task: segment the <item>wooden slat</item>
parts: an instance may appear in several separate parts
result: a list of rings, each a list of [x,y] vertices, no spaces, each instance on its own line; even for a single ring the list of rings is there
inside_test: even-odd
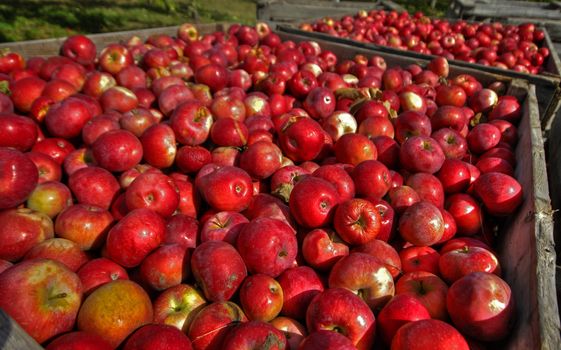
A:
[[[557,116],[553,122],[550,133],[551,137],[548,143],[548,163],[549,185],[554,213],[554,241],[557,242],[557,246],[559,246],[561,241],[561,140],[561,107],[557,112]],[[558,254],[558,262],[557,263],[558,267],[556,272],[557,290],[558,301],[561,301],[561,254]]]
[[[464,10],[464,15],[478,17],[508,18],[511,17],[532,17],[546,19],[558,20],[561,16],[561,11],[557,10],[549,9],[521,8],[504,6],[482,5],[469,10]]]
[[[506,228],[501,231],[497,248],[503,276],[512,288],[517,310],[517,322],[506,343],[504,348],[513,349],[558,349],[561,342],[559,331],[560,325],[555,284],[555,264],[556,258],[553,231],[553,214],[550,201],[545,156],[534,87],[530,86],[528,93],[523,105],[523,116],[518,127],[519,140],[516,150],[517,167],[514,174],[522,186],[524,193],[524,200],[516,215],[512,216],[506,223]],[[509,93],[517,94],[511,90],[517,83],[512,83]]]
[[[257,19],[271,23],[282,23],[299,21],[328,16],[342,16],[348,14],[353,15],[360,10],[382,9],[400,11],[398,12],[406,11],[403,7],[389,0],[385,0],[370,2],[365,2],[343,1],[337,2],[316,0],[312,1],[298,0],[262,0],[257,3]]]

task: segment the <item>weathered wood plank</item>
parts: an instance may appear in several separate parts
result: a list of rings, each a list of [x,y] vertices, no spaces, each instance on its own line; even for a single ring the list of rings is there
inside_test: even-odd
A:
[[[545,156],[534,87],[530,86],[523,108],[523,116],[519,126],[519,141],[516,149],[517,165],[515,174],[524,191],[523,205],[516,214],[507,221],[506,229],[501,232],[497,247],[504,277],[511,286],[516,303],[518,320],[505,345],[509,349],[556,349],[561,343],[559,331],[559,318],[555,285],[555,249],[553,233],[553,224]]]
[[[353,15],[360,10],[382,9],[400,11],[398,12],[406,11],[403,7],[389,0],[383,0],[371,2],[365,2],[343,1],[339,2],[315,0],[314,1],[296,0],[262,0],[257,3],[257,19],[259,20],[277,23],[290,22],[328,16],[340,16],[348,14]]]
[[[558,20],[561,16],[561,11],[552,9],[519,8],[504,6],[483,5],[481,6],[476,6],[472,9],[463,11],[463,16],[486,17],[498,18],[521,17],[533,17],[547,19]]]

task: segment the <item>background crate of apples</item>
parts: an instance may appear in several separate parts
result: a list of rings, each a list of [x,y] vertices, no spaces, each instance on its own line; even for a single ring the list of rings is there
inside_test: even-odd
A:
[[[451,78],[464,74],[470,74],[485,87],[495,83],[495,87],[509,95],[515,96],[520,102],[520,118],[517,135],[518,141],[514,150],[516,165],[513,169],[513,175],[523,188],[523,199],[514,214],[498,219],[493,223],[500,223],[498,231],[486,231],[494,225],[485,228],[485,238],[487,243],[494,242],[493,249],[499,259],[502,277],[511,287],[515,302],[514,323],[507,337],[497,343],[490,343],[490,347],[515,348],[552,348],[559,343],[559,316],[557,310],[557,301],[555,289],[555,251],[553,237],[553,226],[546,167],[546,158],[543,142],[538,99],[536,95],[536,88],[523,79],[499,72],[499,74],[486,72],[473,67],[467,67],[451,64],[449,68]],[[431,60],[421,57],[409,57],[400,53],[374,50],[370,48],[343,44],[324,38],[314,38],[322,51],[329,50],[336,55],[338,62],[345,60],[354,60],[358,63],[364,57],[369,59],[373,56],[383,58],[389,67],[410,67],[414,65],[424,69]],[[150,30],[93,35],[89,37],[96,43],[98,51],[113,43],[121,42],[134,45],[150,38],[154,40],[156,34],[177,35],[178,27],[167,27]],[[57,54],[61,45],[65,42],[65,38],[4,45],[14,48],[28,58],[35,56],[49,56]],[[5,333],[4,344],[7,348],[38,347],[26,334],[19,331],[18,324],[4,316],[1,331]],[[301,50],[317,50],[315,44],[308,44],[310,38],[299,34],[278,32],[279,38],[283,41],[290,40],[298,44]],[[231,25],[210,24],[197,26],[200,34],[208,34],[218,31],[228,31]],[[255,80],[251,84],[270,94],[275,87],[268,87],[260,82],[259,73],[252,76]],[[290,153],[286,145],[279,144],[283,152],[299,164],[303,159],[296,153]],[[327,128],[328,122],[323,120],[325,128],[333,139],[338,139],[345,132]],[[174,103],[167,104],[160,101],[158,108],[167,114],[173,111]],[[292,212],[291,216],[295,217],[299,228],[307,225],[307,218]],[[386,331],[378,329],[376,345],[384,347],[381,338]],[[109,97],[105,97],[107,105],[116,108],[129,108],[118,103],[114,105]],[[232,334],[228,340],[231,347],[240,348],[236,340]],[[129,269],[131,280],[142,281],[135,273],[143,273]],[[113,254],[114,259],[124,259],[118,246]],[[310,328],[314,325],[314,320],[301,319],[302,323]],[[160,71],[154,70],[148,73],[152,79],[158,79]],[[348,340],[339,338],[331,340],[336,344],[348,344]],[[209,194],[203,194],[204,200],[208,204],[215,203]],[[126,343],[125,348],[135,348],[134,337]],[[254,315],[249,306],[240,304],[248,315]],[[92,330],[84,320],[77,328]],[[201,341],[193,342],[193,348],[205,348]],[[148,289],[151,295],[153,302],[160,292],[153,294],[153,286]],[[211,86],[214,81],[199,77],[198,82],[205,81]],[[308,339],[308,345],[311,349],[318,340]],[[245,260],[246,265],[251,266],[250,273],[254,274],[256,267]],[[229,135],[224,142],[228,143],[237,138]],[[205,213],[206,217],[198,217],[202,222],[214,212]],[[352,76],[345,76],[352,85],[359,81],[353,81]],[[352,90],[352,99],[357,100],[357,90]],[[308,256],[303,262],[309,266],[312,259]],[[195,258],[191,259],[191,268],[198,264]],[[339,96],[339,101],[348,97],[347,92]],[[378,59],[370,61],[370,66],[382,61]],[[221,142],[219,136],[215,136],[212,143]],[[197,279],[198,284],[201,288],[206,282]],[[197,332],[192,328],[186,334],[193,335]],[[287,87],[294,94],[298,87]],[[135,340],[142,342],[140,331]],[[184,74],[189,75],[185,70],[178,71],[178,75]],[[300,120],[301,116],[292,114],[293,119]],[[341,161],[346,156],[338,155],[336,160]],[[306,68],[313,72],[316,68],[312,65]],[[250,71],[254,68],[248,65],[243,68]],[[254,136],[267,140],[267,135]],[[323,334],[323,339],[330,339],[330,335]],[[217,159],[228,159],[226,154],[221,158],[217,155]],[[120,99],[128,99],[126,95],[120,95]],[[370,93],[365,90],[359,90],[358,93]],[[305,101],[305,95],[296,98]],[[308,111],[314,107],[302,106]],[[169,165],[160,167],[169,171]],[[205,291],[204,296],[208,298],[210,292]],[[314,116],[321,122],[324,117]],[[261,192],[267,192],[266,187],[262,187]],[[236,295],[234,300],[238,301],[241,296]],[[204,99],[204,93],[196,97]],[[180,164],[192,164],[185,160]],[[129,125],[120,127],[126,129],[132,126]],[[301,240],[303,235],[301,231],[298,236]],[[281,314],[292,314],[286,310]],[[252,177],[259,176],[252,171]],[[266,185],[273,185],[268,179]],[[296,206],[289,203],[287,208]],[[382,321],[377,319],[379,328]],[[232,130],[227,125],[224,130]],[[153,159],[153,162],[157,163],[161,160]],[[213,187],[211,183],[207,183],[207,187]],[[130,41],[131,36],[138,37]],[[88,201],[82,197],[79,201]],[[483,200],[486,206],[491,204]],[[478,340],[469,340],[478,344]],[[75,195],[73,186],[69,185]],[[293,123],[288,121],[287,127]],[[353,160],[345,160],[346,164]],[[178,167],[177,162],[172,169]],[[375,309],[378,317],[379,309]],[[114,169],[118,174],[121,170]],[[198,255],[191,251],[192,256]],[[42,341],[44,346],[49,343]],[[42,116],[38,111],[36,116]],[[209,299],[214,301],[214,295]],[[334,345],[340,348],[344,345]],[[356,75],[361,74],[353,70]],[[180,141],[181,145],[187,141]],[[121,264],[127,265],[124,260]],[[165,151],[160,148],[160,153]],[[211,254],[207,251],[204,255]],[[177,340],[180,345],[182,340]],[[155,67],[160,63],[154,63]],[[343,104],[339,108],[345,108]],[[251,165],[245,165],[250,169]],[[393,233],[398,237],[399,233]],[[125,78],[121,77],[123,83]],[[131,198],[130,203],[134,202]]]

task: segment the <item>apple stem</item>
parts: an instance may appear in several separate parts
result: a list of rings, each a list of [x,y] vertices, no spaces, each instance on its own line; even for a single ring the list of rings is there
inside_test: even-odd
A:
[[[57,294],[49,298],[49,300],[60,299],[65,298],[69,295],[67,293],[63,292],[58,294]]]
[[[419,284],[420,288],[419,292],[423,295],[427,292],[426,291],[423,285],[423,281],[419,281]]]

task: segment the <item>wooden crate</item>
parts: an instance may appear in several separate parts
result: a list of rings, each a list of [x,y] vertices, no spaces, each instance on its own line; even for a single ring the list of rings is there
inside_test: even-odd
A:
[[[552,205],[554,213],[554,236],[558,246],[561,246],[561,217],[561,109],[559,109],[550,131],[551,136],[546,146],[546,150],[548,151],[548,176],[551,195]],[[558,253],[557,260],[557,288],[558,300],[561,300],[561,254]],[[559,306],[561,309],[561,304]]]
[[[328,16],[339,16],[351,13],[355,13],[360,10],[382,9],[389,10],[404,11],[403,7],[389,0],[380,0],[369,2],[346,1],[320,0],[304,1],[306,0],[259,0],[257,3],[257,20],[266,22],[270,24],[275,24],[299,22],[304,20]]]
[[[554,275],[555,271],[555,253],[553,237],[552,212],[550,202],[544,150],[535,88],[524,80],[471,68],[451,65],[451,75],[466,73],[472,74],[485,84],[498,80],[508,83],[508,93],[517,96],[523,103],[523,116],[518,127],[519,141],[516,148],[517,164],[514,174],[524,188],[524,199],[521,208],[507,220],[501,230],[497,248],[504,278],[511,286],[515,300],[517,320],[510,336],[500,347],[508,349],[557,349],[561,343],[559,332],[560,327]],[[376,54],[385,58],[389,66],[403,66],[414,63],[427,64],[427,60],[350,45],[346,45],[327,40],[318,40],[321,46],[336,53],[340,59],[351,58],[358,54],[370,56]],[[22,349],[42,349],[21,330],[18,325],[0,310],[0,344],[3,349],[11,350]],[[116,42],[127,39],[132,34],[144,38],[156,33],[175,34],[176,26],[149,30],[104,34],[92,38],[99,45],[106,40]],[[282,40],[304,41],[311,39],[306,36],[280,32]],[[201,32],[226,29],[227,25],[218,25],[200,27]],[[58,48],[48,45],[50,52],[57,52]],[[26,43],[16,43],[17,47],[26,48]],[[34,48],[38,43],[31,43]]]
[[[449,60],[450,66],[462,69],[471,69],[477,71],[483,71],[499,75],[525,80],[536,86],[539,106],[540,118],[543,130],[548,131],[557,110],[561,105],[561,62],[546,32],[546,46],[549,47],[552,53],[545,65],[545,74],[536,75],[524,73],[471,63],[459,60]],[[292,24],[290,25],[280,25],[276,29],[281,32],[305,36],[312,40],[324,42],[331,42],[373,50],[379,51],[397,56],[409,57],[422,60],[430,60],[437,56],[433,55],[423,54],[417,52],[401,50],[390,47],[361,42],[345,38],[335,37],[324,33],[303,31],[297,28],[299,24]]]
[[[540,25],[546,28],[554,42],[561,42],[561,1],[545,2],[513,1],[496,0],[452,0],[448,14],[451,17],[473,20],[499,20],[508,23],[518,24],[526,22],[532,22]]]

